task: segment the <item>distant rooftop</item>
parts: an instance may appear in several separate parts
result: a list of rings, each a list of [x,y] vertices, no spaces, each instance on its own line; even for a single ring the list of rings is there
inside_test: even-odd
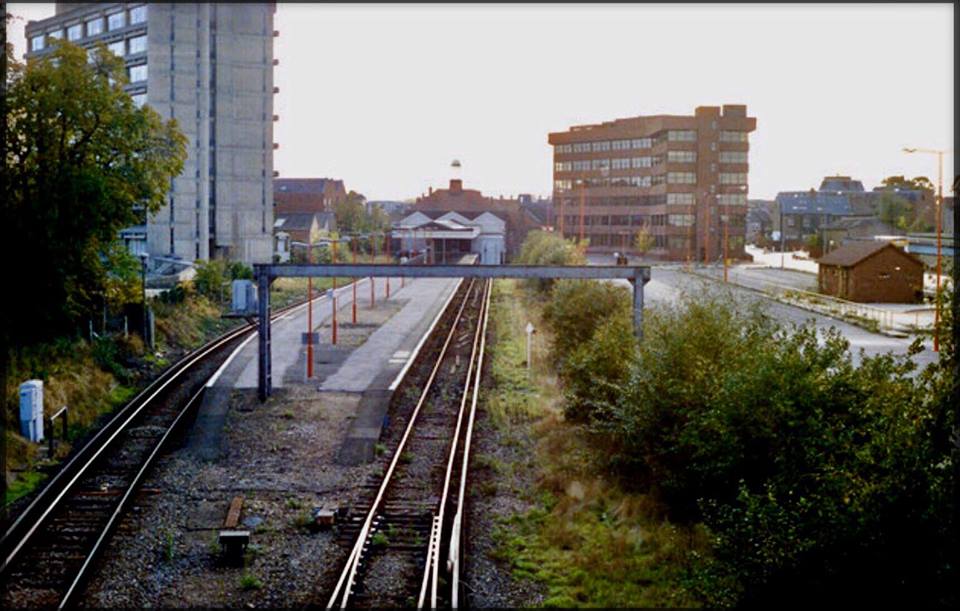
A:
[[[328,183],[332,186],[342,186],[342,180],[327,178],[275,178],[273,181],[275,192],[294,193],[323,193]]]

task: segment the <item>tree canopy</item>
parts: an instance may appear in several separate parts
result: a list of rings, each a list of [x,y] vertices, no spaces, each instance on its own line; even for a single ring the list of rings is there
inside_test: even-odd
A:
[[[903,175],[891,176],[884,179],[881,184],[886,187],[923,190],[934,192],[934,185],[927,177],[923,176],[915,177],[911,179],[906,179]]]
[[[186,140],[173,119],[165,121],[148,106],[138,108],[123,88],[127,81],[123,62],[101,44],[89,54],[82,48],[64,41],[55,41],[50,54],[21,64],[8,56],[5,108],[5,230],[18,244],[10,253],[21,259],[11,266],[14,283],[28,299],[7,300],[9,320],[17,320],[17,325],[5,325],[10,335],[5,339],[19,345],[73,331],[79,322],[111,293],[111,263],[118,259],[115,248],[121,228],[141,223],[161,207],[172,179],[181,172],[186,155]]]
[[[379,207],[375,207],[368,212],[365,197],[361,194],[350,190],[345,199],[335,204],[334,209],[338,231],[342,233],[355,233],[382,232],[389,229],[390,223],[388,215]]]

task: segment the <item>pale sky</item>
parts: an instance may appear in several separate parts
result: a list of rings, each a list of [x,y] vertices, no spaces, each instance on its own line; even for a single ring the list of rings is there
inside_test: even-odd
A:
[[[281,90],[275,99],[276,170],[284,177],[336,177],[371,199],[405,199],[447,184],[452,159],[460,159],[465,186],[493,195],[550,194],[553,156],[546,134],[571,126],[645,114],[691,114],[697,105],[746,104],[758,127],[751,137],[749,185],[751,198],[773,198],[778,191],[814,188],[825,174],[842,173],[861,179],[868,189],[892,174],[937,176],[935,156],[901,153],[902,147],[954,148],[954,8],[952,4],[716,5],[341,5],[279,4],[276,12],[275,83]],[[10,4],[8,10],[29,20],[53,15],[53,4]],[[25,48],[22,20],[7,32],[21,58]],[[954,159],[945,158],[945,188],[949,188]]]

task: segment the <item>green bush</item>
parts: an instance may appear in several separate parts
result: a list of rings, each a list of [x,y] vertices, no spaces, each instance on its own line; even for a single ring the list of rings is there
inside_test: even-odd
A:
[[[622,393],[622,385],[627,382],[637,356],[631,318],[619,310],[600,324],[590,339],[574,347],[561,372],[565,384],[564,393],[565,398],[564,412],[567,419],[575,421],[587,421],[608,417],[607,411]]]
[[[582,265],[586,263],[585,255],[573,242],[563,239],[559,234],[537,230],[529,233],[521,246],[521,250],[515,262],[522,265]],[[550,279],[537,279],[526,281],[527,286],[533,287],[542,292],[548,291],[553,285],[555,281]]]
[[[554,359],[562,367],[566,360],[577,347],[591,339],[598,328],[606,321],[612,318],[623,317],[631,321],[632,311],[632,301],[629,293],[625,288],[612,283],[586,280],[560,280],[553,288],[550,294],[550,299],[544,309],[544,319],[554,331]]]
[[[951,451],[948,435],[955,425],[948,397],[954,378],[943,362],[919,374],[907,357],[863,357],[859,368],[853,365],[847,342],[835,331],[819,335],[813,326],[785,329],[759,309],[740,309],[728,298],[697,295],[676,306],[650,312],[638,358],[620,395],[600,406],[605,419],[594,418],[594,428],[609,440],[610,463],[631,486],[646,486],[666,502],[674,519],[704,522],[714,534],[714,555],[695,561],[690,584],[707,604],[812,604],[825,600],[852,604],[955,605],[951,533],[955,527]],[[618,382],[622,372],[591,369]]]

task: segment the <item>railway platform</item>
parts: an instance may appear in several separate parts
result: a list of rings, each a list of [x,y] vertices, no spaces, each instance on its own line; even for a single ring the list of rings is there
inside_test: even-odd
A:
[[[319,343],[314,346],[314,376],[306,378],[307,351],[301,340],[307,324],[306,305],[284,315],[272,325],[273,358],[271,363],[275,388],[314,388],[321,394],[347,394],[345,404],[356,404],[356,416],[339,455],[344,464],[357,464],[372,458],[395,384],[414,357],[419,344],[459,283],[456,278],[428,278],[406,279],[402,287],[399,279],[391,279],[390,298],[386,297],[386,284],[383,278],[374,279],[375,293],[371,309],[369,278],[363,278],[357,284],[357,325],[351,324],[353,288],[349,286],[337,288],[339,344],[331,345],[332,306],[328,292],[313,300],[313,331],[319,335]],[[234,393],[253,394],[257,386],[257,342],[254,334],[232,354],[209,383],[187,443],[194,454],[207,460],[215,460],[221,453],[221,436]]]

